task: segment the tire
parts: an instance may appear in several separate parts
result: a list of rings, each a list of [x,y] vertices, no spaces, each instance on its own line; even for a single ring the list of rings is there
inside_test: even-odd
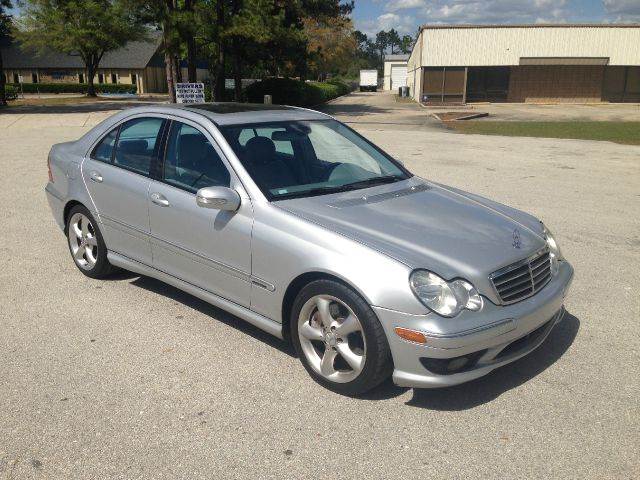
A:
[[[301,290],[294,301],[290,322],[292,341],[300,359],[305,368],[314,380],[321,385],[338,393],[351,396],[360,395],[376,387],[390,376],[393,366],[390,350],[383,328],[374,312],[364,299],[350,288],[338,282],[324,279],[311,282]]]
[[[67,237],[68,245],[73,261],[81,272],[88,277],[96,279],[104,278],[113,273],[117,269],[110,264],[107,258],[107,249],[102,235],[96,221],[89,211],[83,205],[76,205],[71,210],[68,215],[65,227],[65,233]]]

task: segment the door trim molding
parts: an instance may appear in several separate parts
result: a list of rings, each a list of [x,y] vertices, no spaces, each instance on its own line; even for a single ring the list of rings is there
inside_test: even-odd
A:
[[[152,246],[156,246],[185,257],[191,260],[235,277],[264,289],[270,292],[275,292],[275,285],[259,277],[255,276],[250,273],[219,261],[210,258],[161,238],[149,232],[145,232],[139,229],[105,215],[99,214],[102,220],[101,223],[141,239],[150,241]]]

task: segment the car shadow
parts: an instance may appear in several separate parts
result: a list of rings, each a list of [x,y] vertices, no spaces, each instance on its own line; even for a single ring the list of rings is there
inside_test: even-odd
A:
[[[413,389],[412,398],[405,403],[409,406],[440,411],[458,411],[470,409],[494,400],[504,393],[525,383],[541,373],[560,359],[573,343],[580,327],[580,321],[568,311],[561,323],[555,326],[543,344],[528,355],[511,364],[502,367],[479,379],[461,385],[438,389]],[[110,280],[125,280],[133,278],[130,284],[157,294],[165,296],[240,331],[264,343],[293,358],[298,358],[292,345],[265,332],[238,317],[163,282],[155,279],[123,271],[110,276]],[[373,390],[357,397],[361,400],[377,401],[395,398],[407,392],[411,388],[395,386],[390,378]]]
[[[254,338],[259,341],[263,342],[285,354],[297,358],[297,356],[292,346],[285,342],[263,331],[249,323],[192,295],[151,277],[139,276],[130,283],[130,284],[149,291],[169,298],[210,317]]]
[[[473,381],[460,385],[439,389],[413,389],[413,396],[406,404],[414,407],[442,411],[458,411],[470,409],[494,400],[502,394],[525,383],[544,371],[562,357],[575,340],[580,326],[580,321],[574,316],[567,312],[562,322],[556,325],[542,345],[528,355],[512,363],[497,369],[485,376]],[[395,386],[389,382],[383,385],[381,389],[361,398],[373,400],[387,399],[405,393],[408,389]]]

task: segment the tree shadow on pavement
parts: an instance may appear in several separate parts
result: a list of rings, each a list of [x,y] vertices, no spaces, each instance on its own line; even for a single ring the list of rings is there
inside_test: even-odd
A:
[[[140,276],[131,282],[131,284],[157,294],[162,295],[200,312],[214,319],[240,331],[292,357],[297,357],[293,347],[287,343],[263,331],[249,323],[192,295],[151,277]]]
[[[160,102],[137,100],[111,100],[107,101],[83,102],[76,103],[43,105],[31,105],[11,106],[2,110],[2,114],[56,114],[79,113],[88,113],[121,110],[142,106],[156,105]]]
[[[392,109],[383,107],[368,105],[364,103],[351,104],[333,103],[322,105],[315,107],[318,111],[334,116],[360,116],[372,114],[379,114],[388,113]]]
[[[481,378],[461,385],[438,389],[413,389],[413,396],[406,404],[411,406],[433,410],[448,411],[459,411],[473,408],[496,399],[502,394],[527,382],[545,370],[557,361],[568,349],[574,341],[580,326],[580,321],[573,315],[566,313],[562,322],[556,325],[542,345],[526,356],[511,364],[506,365]],[[362,397],[363,399],[376,400],[388,399],[405,393],[408,389],[395,386],[391,382],[387,382],[378,389]]]

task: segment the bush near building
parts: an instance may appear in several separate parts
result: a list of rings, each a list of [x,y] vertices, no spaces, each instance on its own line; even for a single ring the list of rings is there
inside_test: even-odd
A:
[[[23,83],[21,88],[20,84],[9,84],[6,86],[15,88],[17,92],[32,93],[78,93],[87,94],[87,84],[73,83]],[[136,85],[118,84],[95,84],[95,89],[97,93],[117,93],[121,94],[130,93],[134,94],[138,91]]]
[[[283,104],[295,106],[312,106],[317,105],[350,92],[352,88],[347,84],[339,80],[332,80],[328,82],[305,82],[297,80],[284,78],[271,78],[260,81],[248,86],[245,91],[246,99],[252,103],[262,103],[265,95],[271,95],[273,104]]]
[[[18,91],[14,86],[7,84],[5,86],[5,97],[7,101],[9,101],[17,99],[18,93]]]

